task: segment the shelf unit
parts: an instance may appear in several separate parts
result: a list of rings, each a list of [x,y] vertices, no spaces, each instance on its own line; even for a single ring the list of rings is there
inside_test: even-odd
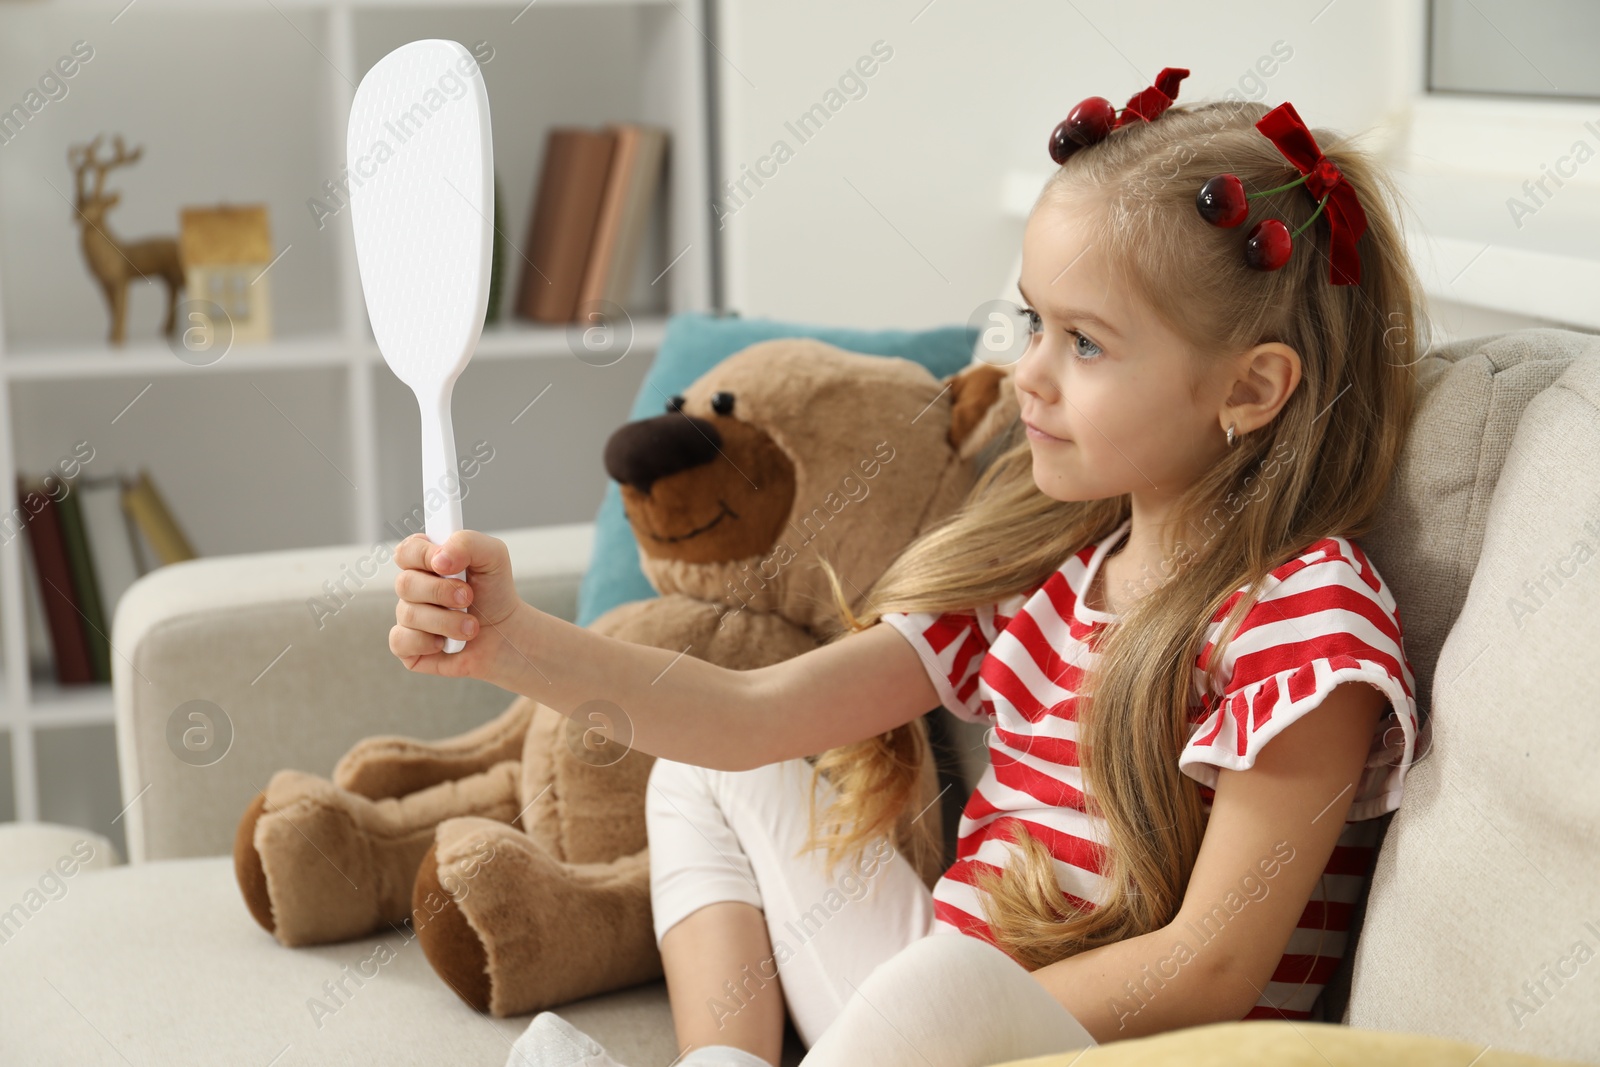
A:
[[[713,186],[709,4],[656,0],[309,0],[46,0],[0,7],[0,69],[42,76],[80,40],[94,52],[0,152],[0,504],[15,512],[17,471],[40,476],[82,439],[94,446],[89,476],[147,467],[201,555],[397,540],[402,521],[422,499],[416,401],[384,364],[367,321],[347,212],[327,194],[342,168],[347,115],[360,76],[393,47],[423,37],[449,37],[476,51],[489,95],[505,252],[502,306],[453,393],[459,454],[484,441],[495,451],[462,500],[467,524],[489,530],[592,519],[605,478],[600,459],[604,437],[623,420],[672,313],[714,308],[718,252],[709,208]],[[627,308],[631,344],[622,358],[580,360],[576,329],[529,324],[510,315],[547,129],[557,125],[597,126],[609,121],[647,121],[670,130],[664,179]],[[108,173],[105,188],[121,195],[106,224],[123,240],[176,233],[179,206],[267,202],[271,221],[274,340],[235,347],[206,367],[179,360],[158,332],[165,296],[159,284],[130,285],[127,345],[106,345],[107,311],[79,250],[66,148],[104,132],[146,149],[140,162]],[[86,825],[118,839],[116,788],[110,685],[60,686],[29,657],[23,531],[0,543],[0,746],[0,817]],[[45,782],[44,760],[62,761],[59,737],[80,729],[85,763],[65,783]],[[337,208],[319,224],[311,200]],[[15,77],[0,92],[28,91]]]

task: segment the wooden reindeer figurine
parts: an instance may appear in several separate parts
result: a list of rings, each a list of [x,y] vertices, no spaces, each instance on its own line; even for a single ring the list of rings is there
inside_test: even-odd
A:
[[[89,144],[69,146],[68,159],[76,180],[76,213],[81,225],[81,246],[90,269],[98,281],[109,306],[111,318],[109,342],[115,346],[125,343],[128,282],[133,278],[165,281],[168,293],[167,310],[162,332],[169,336],[174,332],[178,291],[185,284],[177,242],[174,238],[154,237],[132,242],[119,241],[107,228],[106,213],[120,201],[120,194],[103,192],[105,175],[110,169],[136,162],[142,154],[142,146],[127,153],[120,135],[115,136],[116,155],[103,161],[96,158],[103,135],[98,135]],[[94,173],[93,193],[85,192],[85,174],[92,169]]]

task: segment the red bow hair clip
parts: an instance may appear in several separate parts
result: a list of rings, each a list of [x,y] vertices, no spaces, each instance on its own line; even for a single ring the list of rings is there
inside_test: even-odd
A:
[[[1246,194],[1238,176],[1223,173],[1208,180],[1197,193],[1196,206],[1201,216],[1216,226],[1231,227],[1241,224],[1248,215],[1247,200],[1279,192],[1303,184],[1318,200],[1318,210],[1291,234],[1281,219],[1263,219],[1250,230],[1245,245],[1246,264],[1258,270],[1278,270],[1288,261],[1292,248],[1292,238],[1316,220],[1326,208],[1330,230],[1330,282],[1335,285],[1358,284],[1360,275],[1360,261],[1356,243],[1365,230],[1368,222],[1354,190],[1336,165],[1324,156],[1292,105],[1286,101],[1263,116],[1255,125],[1301,173],[1301,178],[1274,188]]]
[[[1052,159],[1059,165],[1080,149],[1101,141],[1114,129],[1123,126],[1136,119],[1152,121],[1161,115],[1175,100],[1180,82],[1190,74],[1188,69],[1167,67],[1159,73],[1153,85],[1135,94],[1119,114],[1107,98],[1094,95],[1079,102],[1054,129],[1049,140],[1049,151]]]

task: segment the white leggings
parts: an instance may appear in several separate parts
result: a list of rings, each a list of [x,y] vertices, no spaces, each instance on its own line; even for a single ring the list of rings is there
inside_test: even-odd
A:
[[[804,1067],[908,1062],[931,1067],[969,1067],[1093,1046],[1095,1041],[1048,991],[1006,954],[979,938],[934,928],[931,895],[911,864],[886,838],[868,846],[854,864],[842,860],[832,878],[825,877],[821,849],[798,854],[807,835],[807,807],[814,802],[819,818],[835,787],[822,777],[812,798],[812,765],[800,757],[734,773],[658,758],[651,769],[646,804],[653,919],[658,946],[666,931],[700,907],[722,901],[743,901],[763,910],[774,955],[729,977],[725,996],[706,1005],[713,1017],[726,1018],[776,978],[790,1017],[807,1050]]]

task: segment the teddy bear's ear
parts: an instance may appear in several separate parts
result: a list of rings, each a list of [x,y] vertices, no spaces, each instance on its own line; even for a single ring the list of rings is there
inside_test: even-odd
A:
[[[975,362],[946,379],[952,401],[949,440],[961,458],[970,458],[1000,434],[1020,415],[1009,367],[1002,367],[982,362]]]

